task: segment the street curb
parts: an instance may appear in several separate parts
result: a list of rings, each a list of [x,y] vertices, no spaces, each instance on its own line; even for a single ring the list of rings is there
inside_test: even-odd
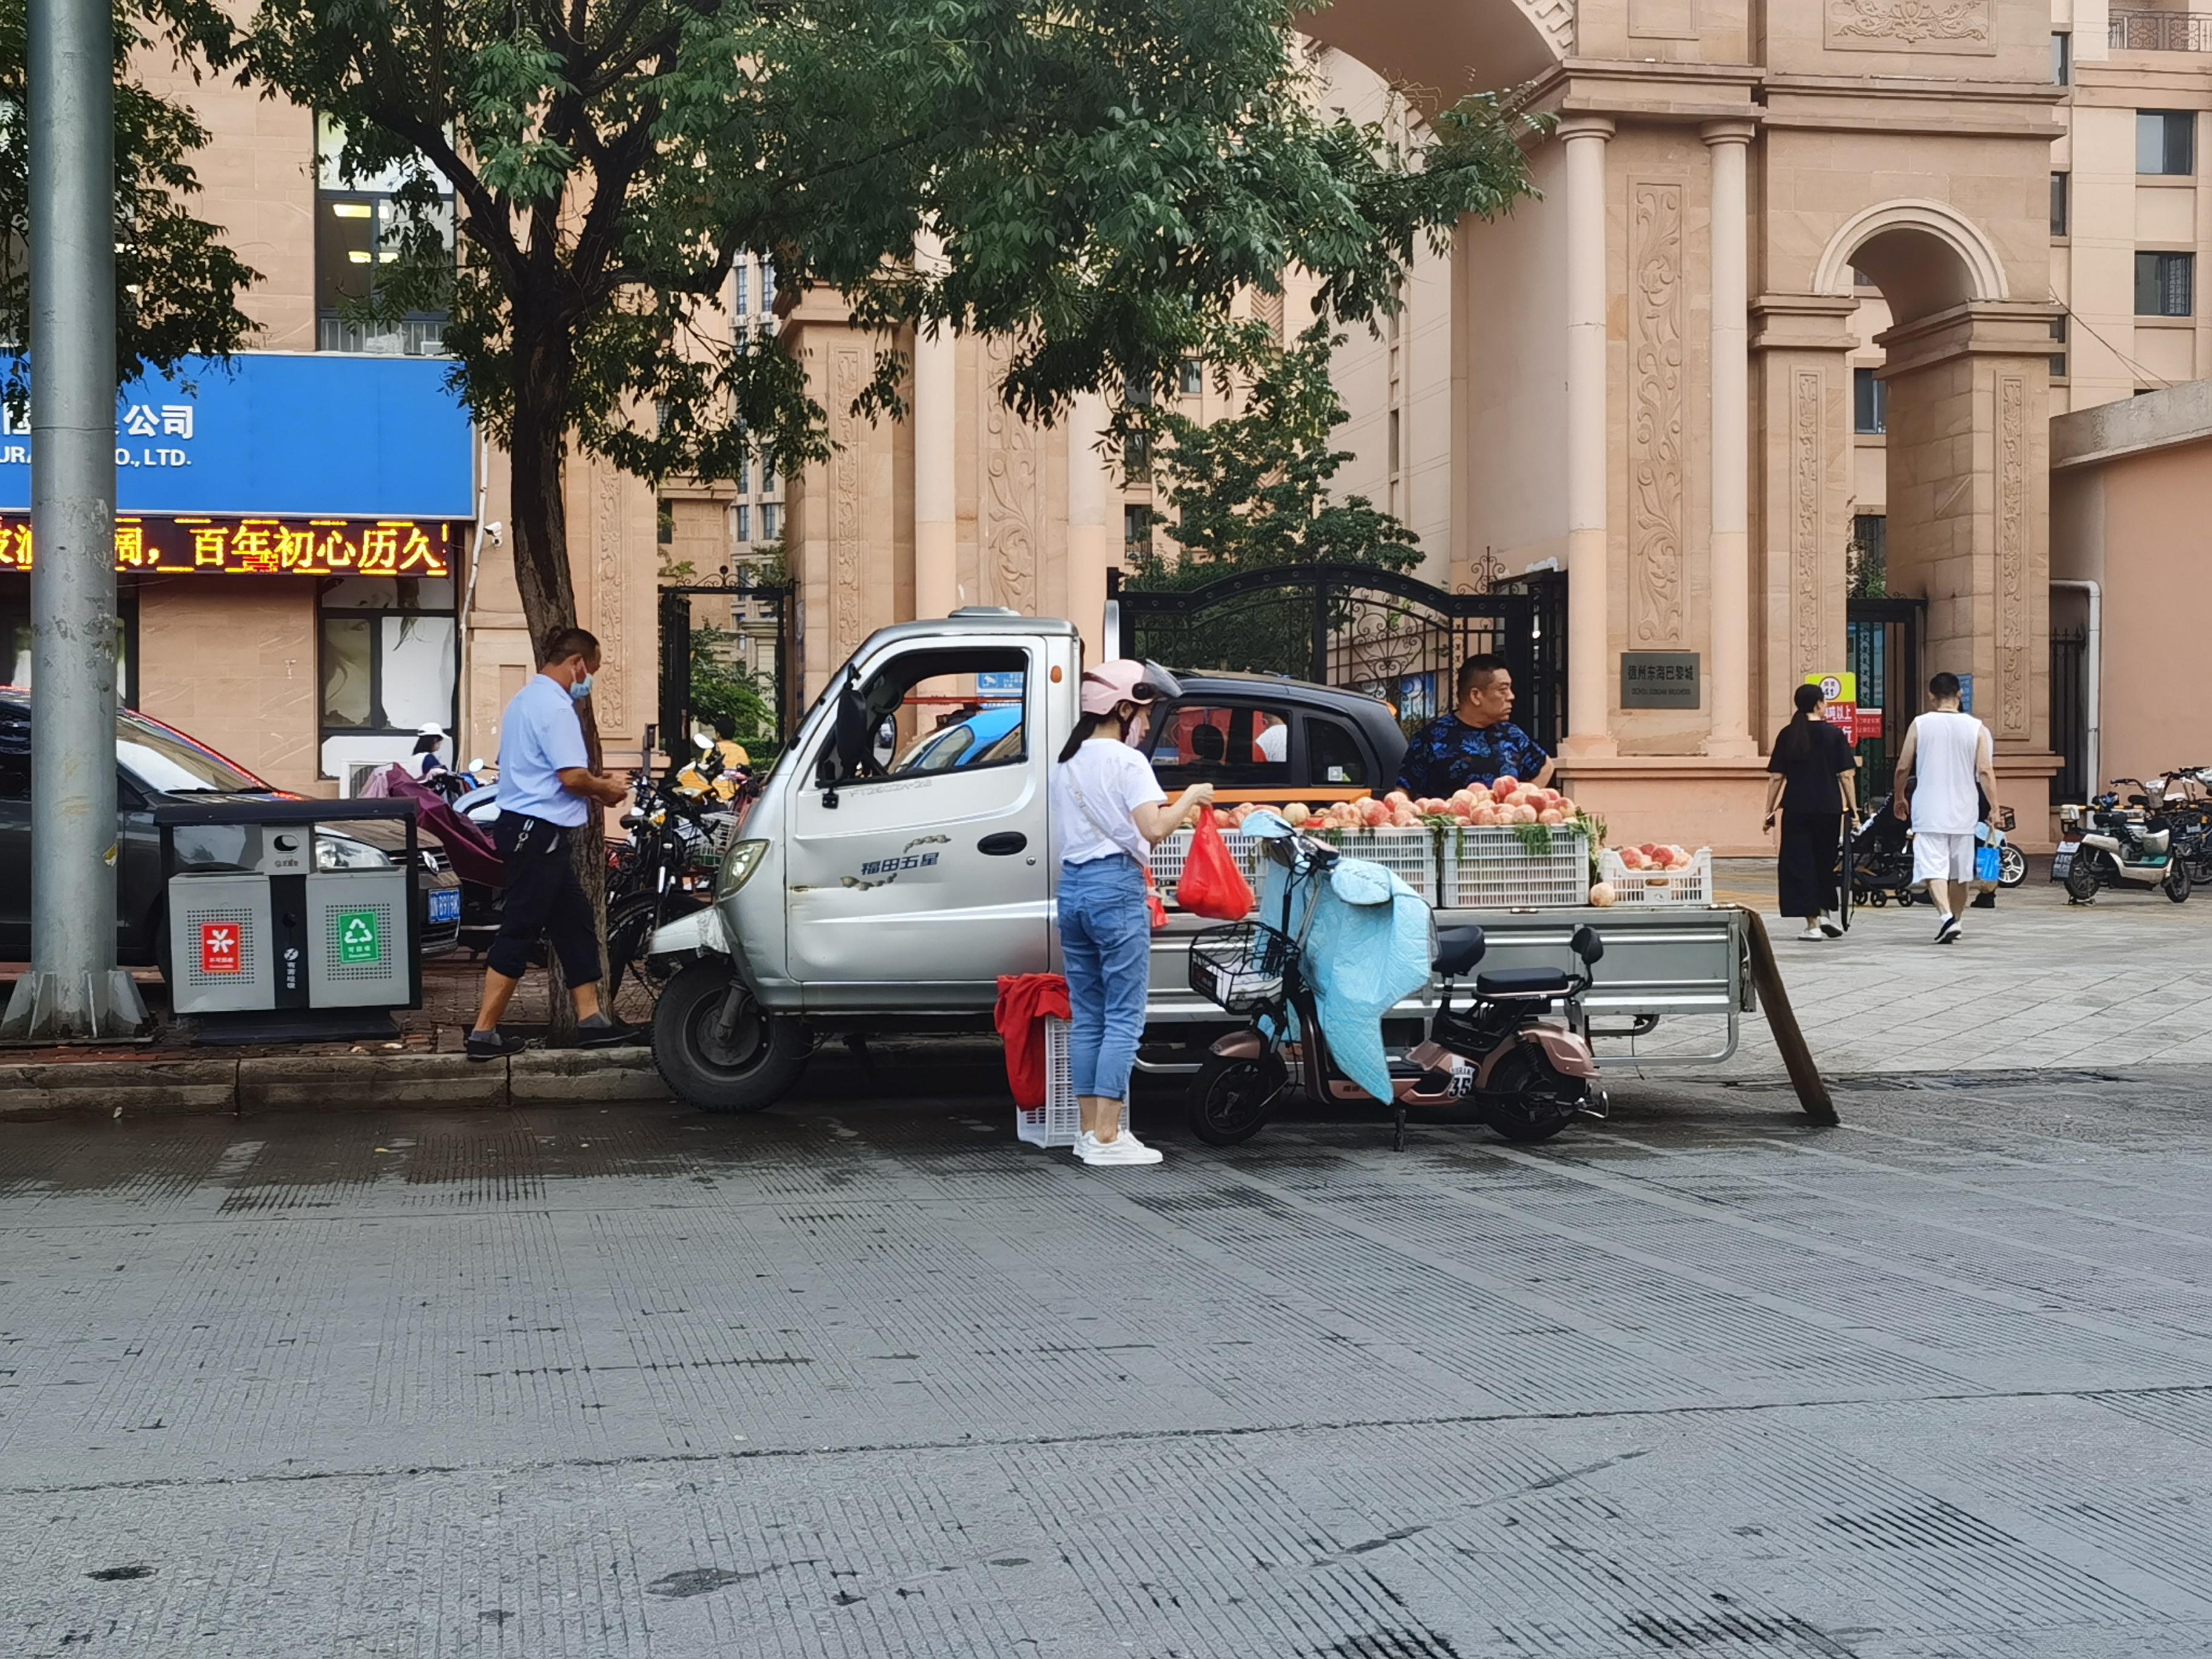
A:
[[[465,1055],[429,1054],[367,1054],[320,1056],[276,1056],[244,1059],[238,1063],[236,1103],[239,1114],[306,1107],[340,1109],[374,1109],[391,1106],[500,1107],[507,1104],[506,1066],[470,1061]]]
[[[531,1050],[514,1056],[508,1064],[508,1103],[517,1107],[549,1104],[664,1102],[672,1098],[647,1049],[630,1048],[607,1050]]]
[[[148,1061],[127,1060],[0,1065],[0,1118],[46,1118],[90,1115],[108,1117],[235,1113],[240,1061],[234,1058]]]
[[[531,1050],[496,1063],[476,1063],[458,1054],[367,1054],[0,1064],[0,1120],[202,1115],[236,1115],[295,1110],[348,1111],[398,1106],[480,1109],[544,1105],[653,1103],[672,1098],[647,1049]]]

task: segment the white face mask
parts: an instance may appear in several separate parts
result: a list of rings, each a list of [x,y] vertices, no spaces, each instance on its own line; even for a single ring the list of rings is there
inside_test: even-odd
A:
[[[1133,747],[1140,747],[1149,730],[1150,715],[1147,710],[1140,707],[1136,707],[1125,723],[1123,730],[1123,742]]]
[[[580,702],[591,695],[592,685],[592,675],[587,672],[568,687],[568,693],[574,702]]]

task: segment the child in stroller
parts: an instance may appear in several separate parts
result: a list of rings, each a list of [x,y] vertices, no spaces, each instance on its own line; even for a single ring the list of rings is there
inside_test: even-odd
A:
[[[1851,840],[1851,890],[1853,905],[1884,906],[1893,896],[1900,906],[1914,902],[1911,829],[1893,811],[1893,797],[1886,794],[1875,801],[1853,830]]]

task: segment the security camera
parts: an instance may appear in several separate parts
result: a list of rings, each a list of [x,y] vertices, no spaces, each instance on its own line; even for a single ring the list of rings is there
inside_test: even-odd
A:
[[[503,537],[504,526],[502,521],[486,521],[483,526],[484,535],[495,545],[503,545]]]

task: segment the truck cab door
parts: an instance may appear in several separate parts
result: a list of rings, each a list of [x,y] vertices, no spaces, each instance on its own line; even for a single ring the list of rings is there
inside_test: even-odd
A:
[[[817,752],[803,754],[789,821],[785,873],[789,969],[808,1011],[971,1012],[992,1007],[1000,975],[1046,971],[1049,966],[1051,855],[1047,782],[1051,758],[1046,690],[1061,647],[1043,639],[986,639],[972,644],[932,640],[896,644],[856,668],[851,687],[866,735],[855,774],[839,776],[836,720],[818,734]],[[944,732],[966,722],[984,741],[944,741]]]

